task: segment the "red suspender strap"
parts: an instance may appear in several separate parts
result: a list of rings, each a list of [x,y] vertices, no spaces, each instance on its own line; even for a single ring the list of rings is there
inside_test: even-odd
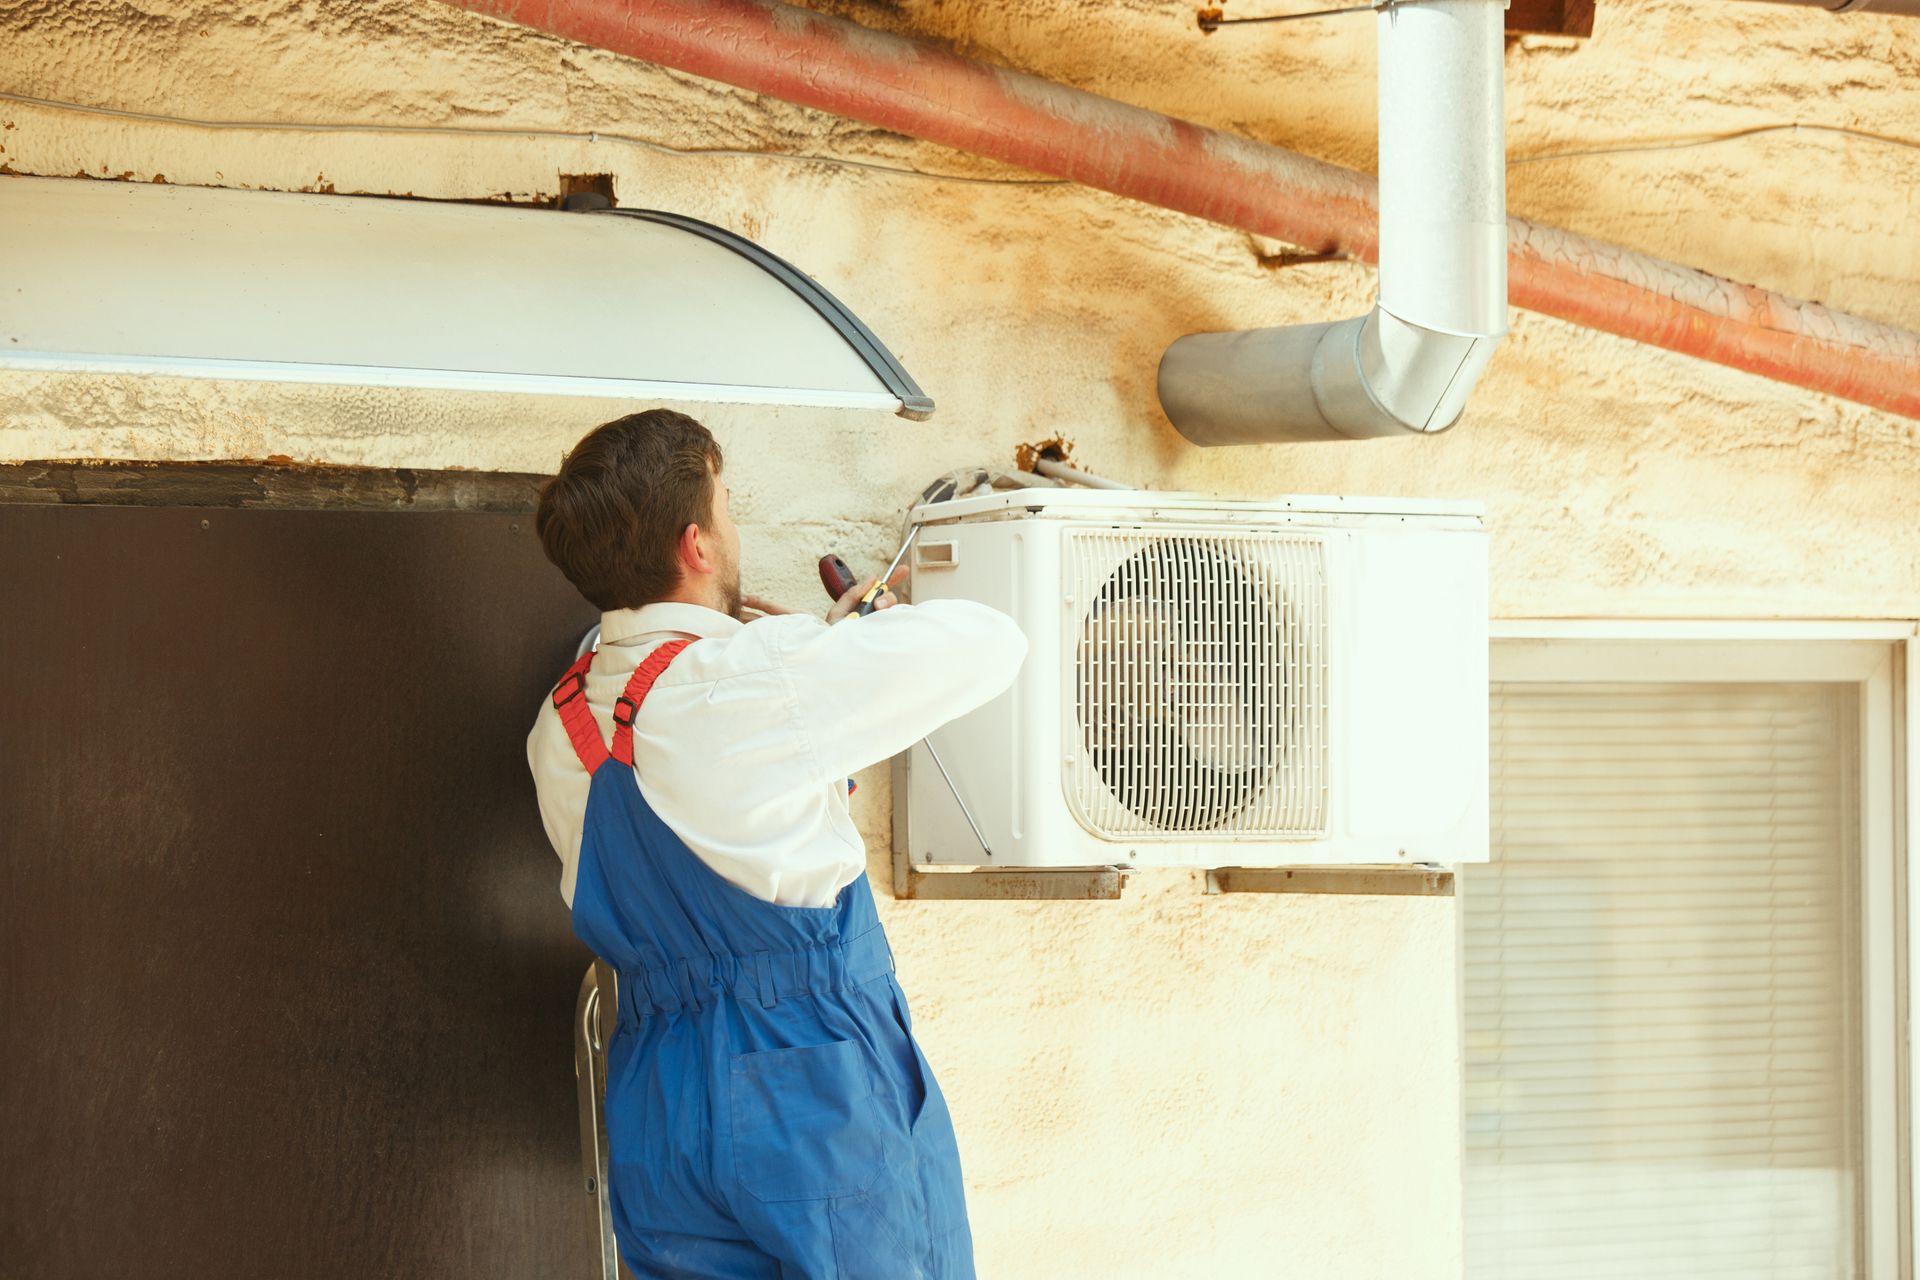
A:
[[[585,694],[585,677],[593,658],[591,649],[571,666],[553,691],[552,700],[579,759],[591,776],[608,757],[608,752],[590,710]]]
[[[674,659],[693,642],[689,640],[677,640],[661,645],[651,652],[635,670],[621,698],[616,701],[613,716],[615,726],[610,753],[612,758],[629,767],[633,764],[632,728],[635,715],[658,677]]]

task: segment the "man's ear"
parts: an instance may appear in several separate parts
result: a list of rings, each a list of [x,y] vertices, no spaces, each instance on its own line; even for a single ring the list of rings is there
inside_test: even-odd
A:
[[[677,554],[683,573],[690,575],[711,574],[717,567],[707,549],[703,529],[696,523],[690,523],[683,531],[678,541]]]

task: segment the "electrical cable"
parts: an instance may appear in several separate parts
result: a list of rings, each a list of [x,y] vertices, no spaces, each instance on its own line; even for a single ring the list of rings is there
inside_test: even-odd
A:
[[[1617,145],[1535,154],[1508,159],[1508,167],[1545,161],[1579,157],[1679,150],[1739,140],[1777,132],[1794,132],[1824,133],[1869,140],[1892,146],[1920,150],[1920,142],[1846,126],[1793,122],[1750,127],[1733,131],[1660,141],[1628,142]]]
[[[847,167],[945,182],[997,186],[1072,186],[1071,180],[1054,178],[1008,179],[941,173],[848,158],[737,148],[685,148],[623,133],[600,130],[574,131],[539,128],[526,128],[331,122],[299,122],[214,120],[105,107],[0,91],[0,99],[37,107],[146,122],[225,131],[279,131],[534,138],[595,143],[611,141],[662,154],[689,157],[756,158]]]
[[[1430,0],[1373,0],[1369,3],[1312,11],[1241,17],[1226,17],[1220,8],[1204,8],[1198,12],[1198,27],[1209,35],[1222,26],[1279,23],[1367,13],[1390,11],[1400,7],[1432,2]]]
[[[1,91],[0,99],[37,107],[140,121],[214,130],[324,132],[538,138],[595,143],[606,140],[674,156],[769,159],[847,167],[936,181],[993,186],[1067,186],[1072,180],[1051,178],[1007,179],[949,174],[847,158],[739,148],[686,148],[626,134],[596,130],[583,132],[537,128],[497,128],[400,124],[213,120],[104,107]],[[1509,157],[1508,167],[1575,158],[1682,150],[1737,141],[1779,132],[1830,134],[1920,151],[1920,141],[1842,125],[1789,122],[1665,140],[1628,140],[1617,144]]]

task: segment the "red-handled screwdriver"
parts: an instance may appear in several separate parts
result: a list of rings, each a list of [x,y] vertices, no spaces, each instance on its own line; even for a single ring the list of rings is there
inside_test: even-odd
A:
[[[836,602],[858,583],[846,561],[837,555],[829,554],[821,557],[818,566],[820,579],[829,597]]]
[[[836,555],[828,554],[820,559],[818,568],[821,581],[828,594],[837,601],[858,583],[847,563]],[[909,533],[884,573],[876,580],[851,611],[851,616],[865,616],[874,612],[874,602],[888,587],[890,579],[917,537],[920,528],[917,524]]]

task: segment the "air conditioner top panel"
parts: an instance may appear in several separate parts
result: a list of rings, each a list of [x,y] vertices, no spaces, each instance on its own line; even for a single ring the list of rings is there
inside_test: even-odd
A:
[[[1260,499],[1226,498],[1211,495],[1147,490],[1108,490],[1074,487],[1044,487],[1002,491],[916,507],[909,518],[918,523],[1014,518],[1115,519],[1148,519],[1307,522],[1330,518],[1395,517],[1419,522],[1423,527],[1480,528],[1485,506],[1476,502],[1403,498],[1285,495]]]

